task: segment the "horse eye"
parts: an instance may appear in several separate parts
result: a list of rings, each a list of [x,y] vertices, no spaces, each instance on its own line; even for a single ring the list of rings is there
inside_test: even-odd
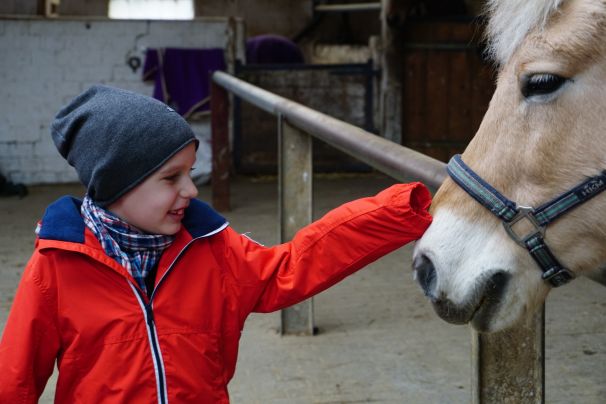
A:
[[[524,97],[528,98],[534,96],[548,95],[559,89],[567,80],[566,78],[553,74],[545,73],[538,73],[540,74],[535,74],[525,77],[522,83],[521,91]]]

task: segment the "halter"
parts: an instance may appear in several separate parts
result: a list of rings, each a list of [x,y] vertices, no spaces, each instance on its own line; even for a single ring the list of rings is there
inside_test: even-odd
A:
[[[520,206],[505,197],[479,176],[463,162],[460,155],[454,155],[447,166],[447,171],[451,178],[466,192],[501,220],[509,236],[519,245],[526,248],[543,272],[542,278],[555,287],[563,285],[572,280],[575,276],[573,272],[563,267],[550,250],[544,240],[547,225],[564,214],[598,194],[606,189],[606,171],[581,183],[572,189],[536,208]],[[520,235],[513,229],[514,225],[524,219],[531,225],[532,230],[526,234]]]

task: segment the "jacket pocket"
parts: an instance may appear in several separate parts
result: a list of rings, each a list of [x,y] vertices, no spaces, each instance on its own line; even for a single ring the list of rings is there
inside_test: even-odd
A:
[[[187,332],[161,333],[159,337],[166,373],[167,391],[170,399],[180,402],[221,402],[227,398],[224,374],[225,368],[225,362],[220,350],[220,338],[218,334],[189,331]]]

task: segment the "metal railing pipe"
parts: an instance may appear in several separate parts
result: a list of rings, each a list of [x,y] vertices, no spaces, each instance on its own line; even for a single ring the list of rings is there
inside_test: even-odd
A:
[[[265,111],[275,115],[280,115],[294,126],[344,152],[353,156],[376,169],[387,174],[400,181],[410,181],[411,177],[419,180],[433,187],[438,187],[446,177],[445,164],[421,153],[397,144],[357,127],[262,89],[223,72],[214,72],[213,81],[233,94]]]

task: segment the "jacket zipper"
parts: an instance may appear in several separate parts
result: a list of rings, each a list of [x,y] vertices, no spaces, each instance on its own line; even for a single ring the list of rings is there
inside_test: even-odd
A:
[[[142,294],[130,281],[128,281],[131,288],[135,294],[144,314],[150,347],[151,347],[152,357],[156,379],[157,392],[158,402],[161,404],[168,404],[168,400],[166,388],[166,380],[162,355],[160,349],[153,313],[152,302],[146,303]]]
[[[135,294],[144,314],[148,333],[148,338],[151,349],[157,385],[157,390],[158,402],[161,404],[168,404],[168,399],[165,373],[163,360],[157,335],[153,311],[153,298],[160,285],[172,269],[178,260],[194,241],[207,237],[211,234],[206,235],[194,238],[186,244],[175,258],[156,285],[149,298],[149,302],[145,304],[145,299],[141,291],[133,285],[131,281],[128,281],[129,285]],[[218,230],[222,230],[227,224],[227,223]]]
[[[168,274],[172,269],[178,260],[189,247],[193,243],[199,239],[206,238],[219,232],[223,230],[227,227],[229,223],[225,222],[224,224],[215,230],[207,234],[193,238],[185,245],[169,266],[158,282],[152,293],[150,297],[150,305],[155,295],[157,290]]]

